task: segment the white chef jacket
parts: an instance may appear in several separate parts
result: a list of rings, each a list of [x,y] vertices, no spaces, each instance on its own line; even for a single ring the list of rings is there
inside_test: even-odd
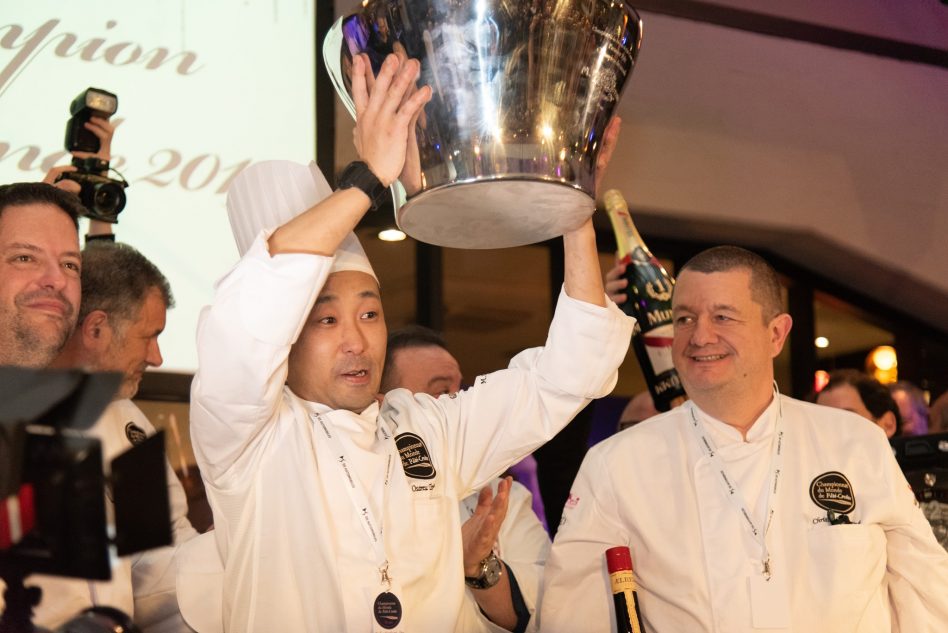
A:
[[[938,545],[880,429],[852,413],[778,396],[742,439],[739,431],[705,414],[691,402],[620,433],[590,449],[573,485],[546,569],[540,609],[540,627],[544,633],[615,630],[611,591],[603,559],[606,548],[626,544],[631,550],[644,626],[651,633],[698,631],[736,633],[755,630],[813,632],[942,632],[948,629],[948,556]],[[709,433],[757,526],[763,526],[776,420],[782,407],[783,458],[768,541],[774,577],[784,575],[791,625],[782,629],[753,629],[748,585],[750,576],[761,572],[761,551],[690,428],[692,410]],[[821,475],[840,472],[848,481],[856,505],[848,515],[851,525],[830,525],[826,513],[811,496],[811,488]]]
[[[616,370],[626,352],[634,322],[610,303],[608,309],[577,301],[561,293],[546,346],[525,351],[513,359],[508,369],[477,378],[472,389],[436,399],[401,389],[390,392],[382,403],[357,414],[302,400],[285,387],[287,357],[330,270],[331,258],[307,254],[268,255],[264,233],[216,288],[215,303],[202,313],[198,328],[199,368],[192,387],[191,433],[214,515],[217,546],[224,563],[223,599],[225,631],[382,631],[373,619],[373,600],[385,588],[361,517],[351,502],[337,458],[325,458],[325,437],[315,428],[314,415],[333,426],[357,479],[365,485],[373,512],[380,518],[395,596],[401,601],[404,616],[395,631],[466,631],[459,502],[554,435],[592,398],[606,395],[616,383]],[[386,487],[380,486],[391,444],[376,432],[384,426],[403,444],[411,432],[421,441],[421,460],[431,459],[430,478],[409,477],[397,455]]]
[[[64,623],[86,608],[96,605],[115,607],[137,620],[144,620],[147,625],[159,621],[181,621],[176,616],[177,610],[173,592],[174,572],[168,573],[168,568],[172,563],[173,549],[169,547],[113,559],[112,579],[108,581],[92,581],[44,575],[31,575],[25,584],[41,587],[44,596],[34,615],[34,625],[52,629]],[[129,400],[112,401],[87,434],[100,439],[105,471],[114,458],[131,448],[135,430],[129,431],[130,424],[150,436],[156,431],[141,410]],[[166,466],[174,543],[181,543],[197,535],[187,518],[187,498],[170,464]],[[106,507],[110,522],[113,511],[112,500],[106,494]],[[177,628],[163,628],[164,631],[187,631],[182,622]]]
[[[526,487],[514,480],[511,486],[507,513],[498,533],[496,549],[497,556],[512,570],[525,604],[532,617],[526,631],[535,631],[535,613],[544,565],[550,550],[550,538],[537,517],[532,506],[532,495]],[[507,630],[494,624],[482,614],[470,589],[465,589],[466,608],[479,616],[484,626],[479,629],[465,629],[465,631],[484,631],[492,633],[499,633]],[[462,524],[473,515],[477,507],[478,492],[462,500],[460,506],[460,520]],[[491,484],[495,495],[500,480],[496,479]]]

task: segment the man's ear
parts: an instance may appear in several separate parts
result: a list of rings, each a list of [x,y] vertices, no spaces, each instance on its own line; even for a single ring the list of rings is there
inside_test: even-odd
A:
[[[110,344],[113,333],[106,313],[101,310],[94,310],[87,315],[80,326],[84,346],[89,349],[96,350],[106,349]]]
[[[891,411],[887,411],[876,420],[876,424],[882,428],[888,438],[892,438],[896,431],[896,421],[895,414]]]
[[[786,313],[782,313],[773,318],[768,326],[771,335],[772,351],[772,358],[778,356],[782,350],[792,326],[792,317]]]

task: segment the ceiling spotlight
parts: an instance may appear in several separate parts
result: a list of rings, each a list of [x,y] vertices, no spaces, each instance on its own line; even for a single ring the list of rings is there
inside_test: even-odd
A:
[[[823,336],[815,337],[814,343],[816,348],[824,349],[829,346],[829,339]]]
[[[390,227],[379,231],[378,238],[383,241],[391,242],[402,241],[407,237],[404,232],[394,227]]]

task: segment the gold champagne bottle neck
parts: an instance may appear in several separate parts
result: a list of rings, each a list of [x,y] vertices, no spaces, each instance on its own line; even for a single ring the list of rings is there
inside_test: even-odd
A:
[[[631,218],[626,200],[620,191],[616,189],[610,189],[603,194],[603,204],[608,215],[616,237],[618,253],[620,259],[625,257],[638,246],[649,252],[644,242],[637,230]]]

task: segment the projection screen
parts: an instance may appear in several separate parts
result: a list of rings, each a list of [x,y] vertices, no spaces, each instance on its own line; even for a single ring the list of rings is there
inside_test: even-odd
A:
[[[115,228],[117,239],[135,246],[157,265],[170,280],[176,301],[160,340],[165,370],[191,372],[196,368],[195,331],[199,310],[211,300],[213,285],[238,259],[224,208],[227,185],[247,164],[271,158],[310,162],[316,155],[314,102],[315,32],[314,3],[300,0],[245,0],[238,2],[168,2],[157,0],[77,2],[33,0],[6,4],[0,25],[0,183],[41,180],[50,167],[70,162],[62,144],[71,101],[89,86],[118,94],[112,165],[129,181],[128,204]]]

